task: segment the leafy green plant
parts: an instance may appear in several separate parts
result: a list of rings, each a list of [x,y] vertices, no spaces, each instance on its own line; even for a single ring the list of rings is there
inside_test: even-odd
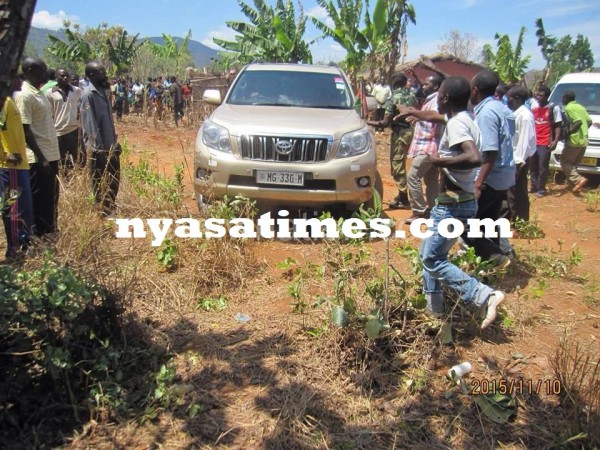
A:
[[[597,214],[600,214],[600,192],[586,192],[584,195],[584,200],[586,204],[586,209]]]
[[[171,271],[175,269],[177,264],[178,248],[174,241],[170,239],[166,239],[163,243],[156,256],[160,267],[167,271]]]
[[[201,298],[198,302],[198,308],[207,311],[222,311],[227,308],[227,299],[222,295],[216,298],[209,297]]]
[[[232,197],[226,195],[222,198],[211,203],[208,209],[208,217],[222,219],[224,219],[226,222],[236,218],[247,218],[252,219],[256,216],[258,211],[256,205],[256,201],[240,195]]]
[[[536,217],[534,220],[529,221],[519,218],[517,218],[514,223],[515,230],[521,238],[528,239],[539,239],[545,237],[545,234],[543,230],[540,226],[539,222]]]
[[[125,166],[124,170],[136,194],[142,198],[154,198],[161,204],[177,209],[181,207],[182,203],[183,189],[183,174],[184,168],[183,164],[178,164],[174,166],[174,173],[173,177],[161,175],[153,169],[147,161],[141,159],[135,164],[130,164]]]

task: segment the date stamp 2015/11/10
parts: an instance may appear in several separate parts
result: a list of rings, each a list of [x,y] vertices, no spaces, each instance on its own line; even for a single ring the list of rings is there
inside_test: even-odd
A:
[[[498,394],[507,395],[560,395],[562,386],[560,380],[556,379],[532,379],[528,378],[510,379],[501,378],[499,379],[472,379],[470,382],[470,393],[473,395],[493,395]]]

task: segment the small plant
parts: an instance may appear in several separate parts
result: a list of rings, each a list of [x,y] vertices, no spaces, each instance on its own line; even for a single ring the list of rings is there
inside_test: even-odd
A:
[[[224,197],[211,203],[208,209],[208,217],[214,218],[223,219],[227,222],[236,218],[246,218],[253,219],[257,213],[256,201],[240,195],[236,195],[235,197],[224,196]]]
[[[600,192],[586,192],[584,195],[584,200],[586,204],[586,209],[597,214],[600,214]]]
[[[598,306],[600,303],[600,284],[594,276],[588,283],[585,287],[585,293],[584,302],[590,306]]]
[[[521,238],[530,239],[537,239],[544,238],[545,234],[543,230],[540,226],[539,221],[536,216],[532,221],[528,221],[521,218],[517,218],[514,223],[515,230]]]
[[[163,243],[156,256],[159,264],[161,268],[167,271],[171,271],[175,269],[177,264],[178,248],[174,241],[170,239],[166,239]]]
[[[220,296],[216,298],[208,297],[203,298],[198,301],[198,308],[207,311],[215,311],[220,312],[227,308],[227,301],[224,296]]]

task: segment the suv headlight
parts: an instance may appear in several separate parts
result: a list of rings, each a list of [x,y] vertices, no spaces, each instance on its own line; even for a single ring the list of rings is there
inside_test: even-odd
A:
[[[345,134],[341,139],[337,153],[336,158],[342,158],[360,155],[366,153],[371,147],[371,136],[369,127],[366,127],[360,130]]]
[[[227,129],[221,126],[215,124],[208,120],[206,120],[202,127],[202,140],[203,144],[210,148],[224,152],[231,153],[232,151],[230,135]]]

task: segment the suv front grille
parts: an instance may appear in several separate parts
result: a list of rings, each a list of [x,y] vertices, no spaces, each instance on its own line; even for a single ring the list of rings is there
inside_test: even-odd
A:
[[[289,162],[312,163],[326,161],[332,141],[325,137],[292,137],[270,136],[247,136],[245,135],[240,137],[240,152],[243,159],[263,161],[280,162]]]

